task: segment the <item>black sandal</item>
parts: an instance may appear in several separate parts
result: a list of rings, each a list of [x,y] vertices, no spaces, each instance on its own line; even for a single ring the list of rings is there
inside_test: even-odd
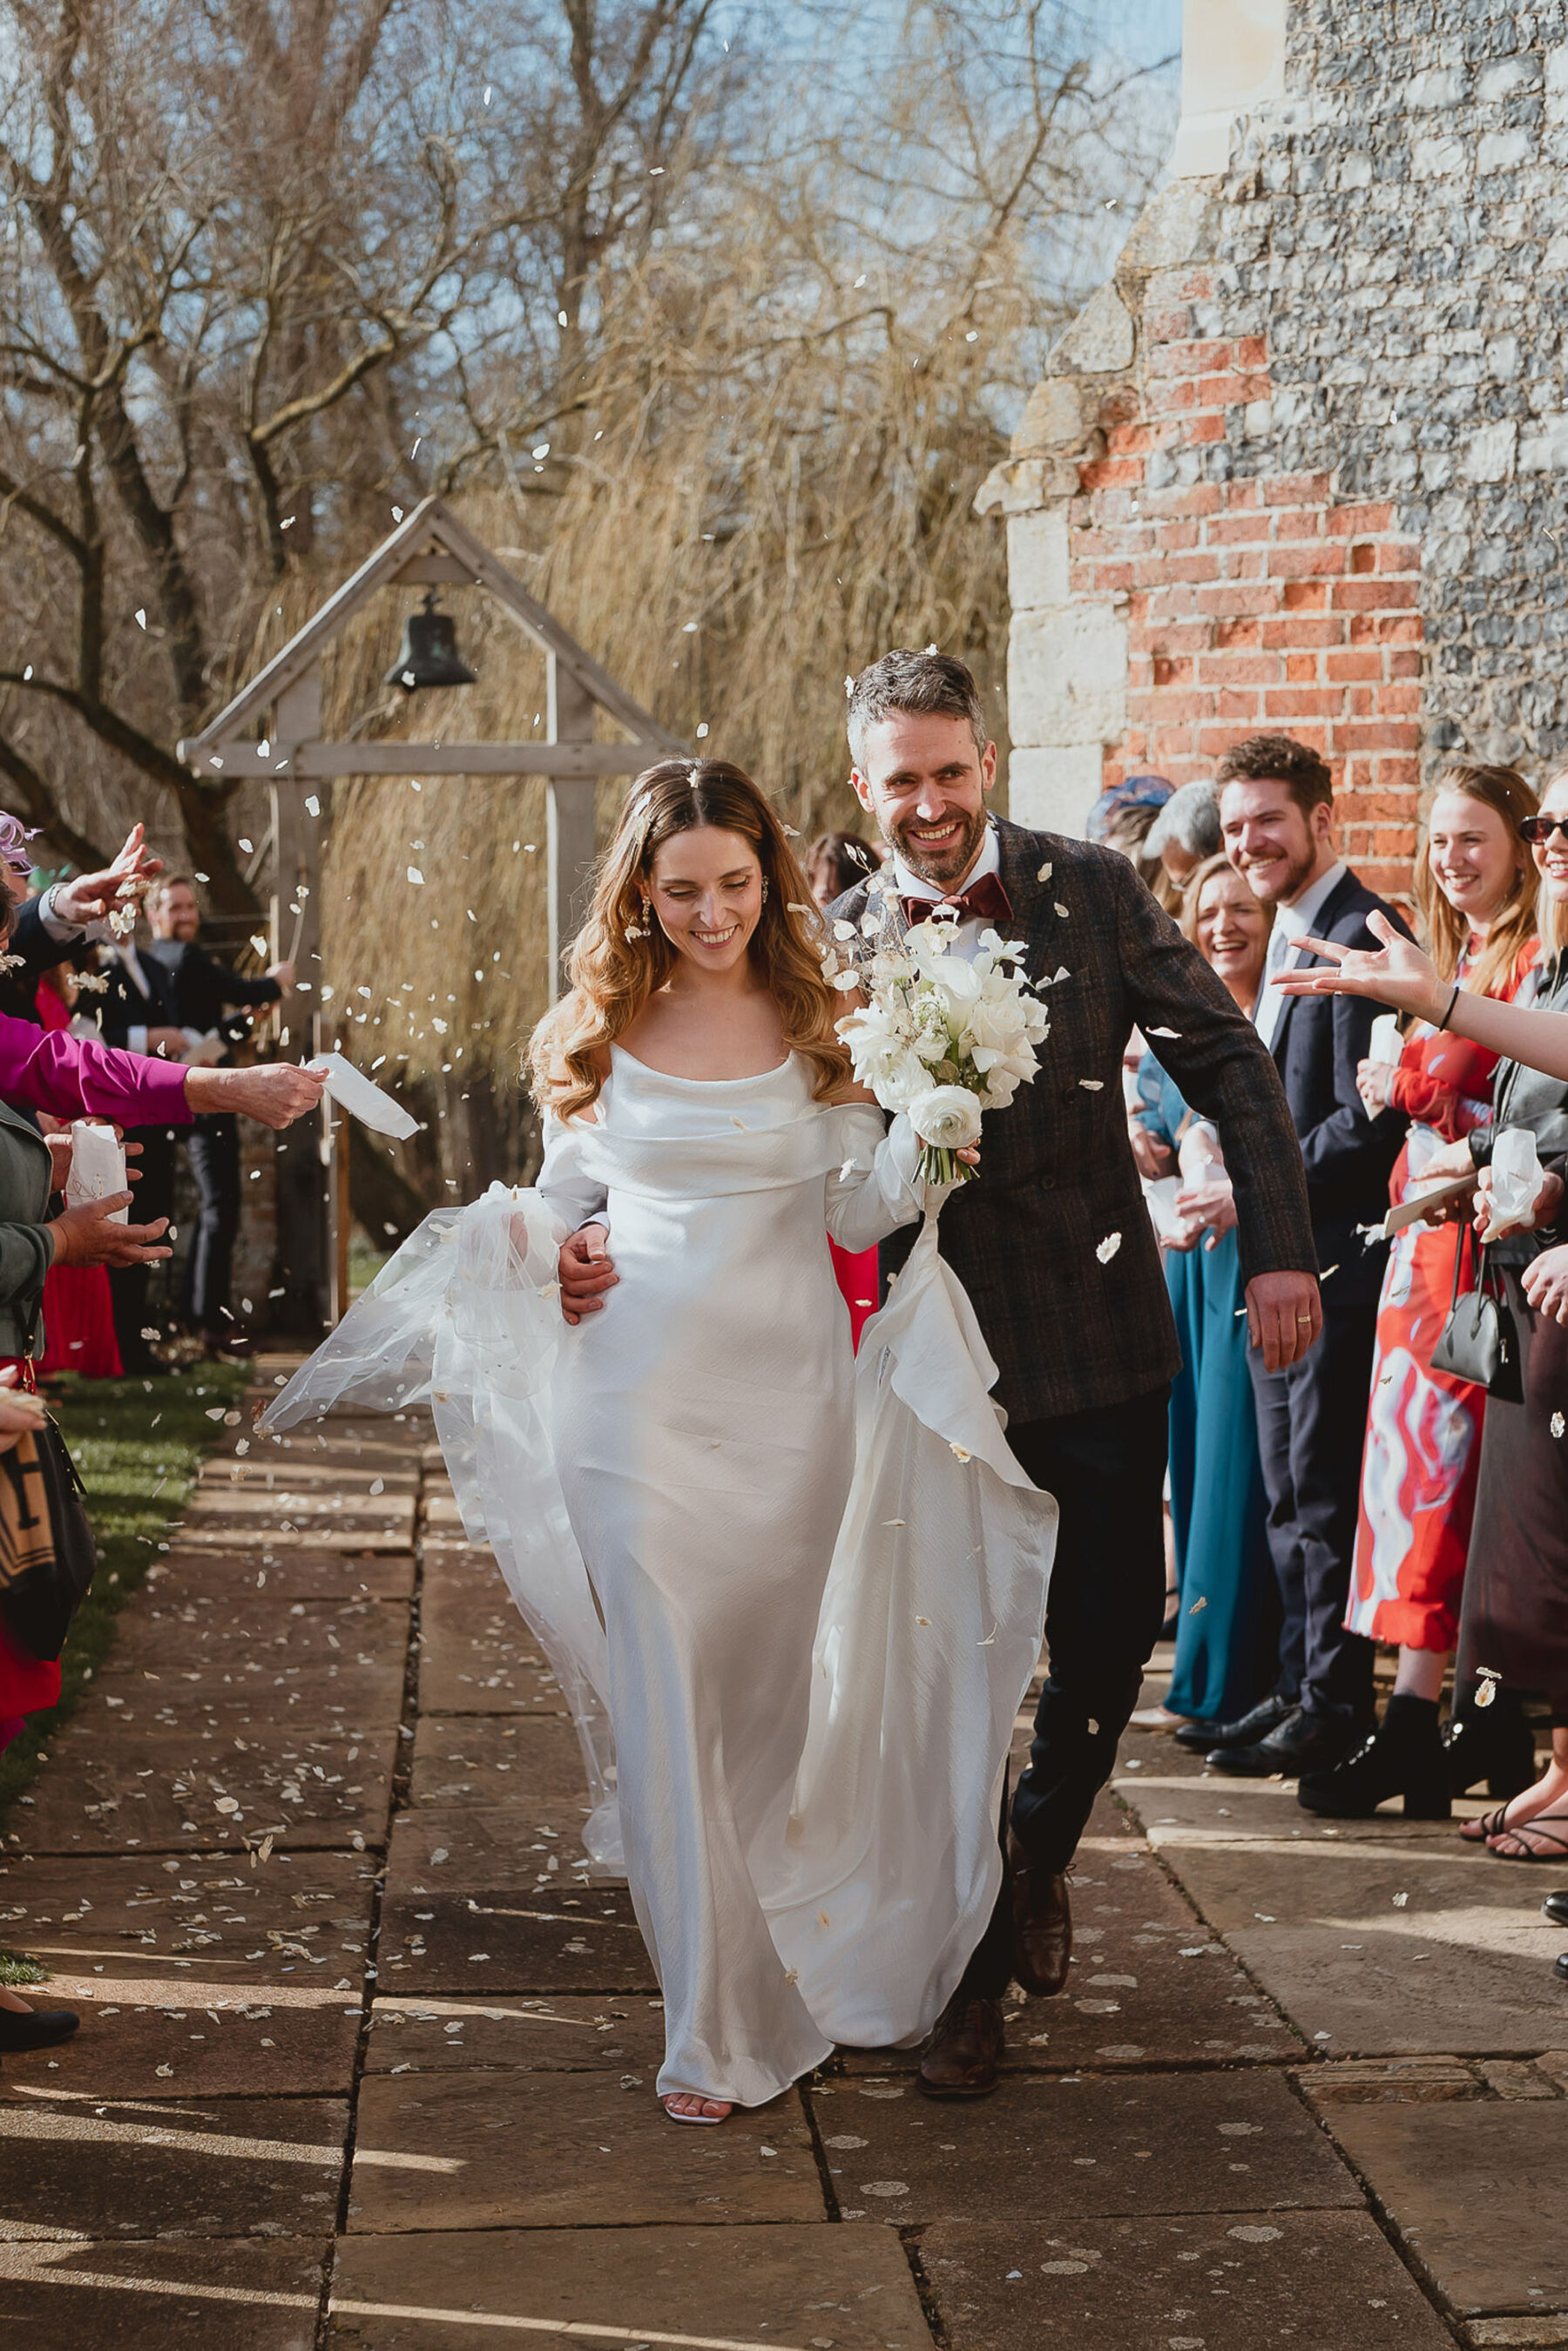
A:
[[[1492,1835],[1511,1833],[1511,1827],[1508,1818],[1514,1798],[1511,1798],[1494,1811],[1479,1816],[1476,1820],[1462,1823],[1459,1835],[1466,1842],[1485,1844]]]
[[[1557,1836],[1546,1828],[1550,1850],[1540,1852],[1529,1849],[1517,1853],[1500,1853],[1489,1844],[1487,1849],[1494,1857],[1504,1861],[1534,1863],[1557,1862],[1568,1853],[1568,1836]],[[1549,1813],[1521,1823],[1517,1826],[1506,1825],[1495,1833],[1518,1838],[1544,1830],[1548,1823],[1558,1822],[1568,1829],[1568,1813]]]

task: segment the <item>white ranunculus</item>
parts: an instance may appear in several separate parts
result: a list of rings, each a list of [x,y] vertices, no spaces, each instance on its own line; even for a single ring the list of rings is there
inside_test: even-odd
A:
[[[933,1087],[916,1095],[906,1106],[911,1123],[921,1141],[931,1147],[952,1151],[977,1144],[981,1133],[982,1111],[978,1098],[966,1088],[955,1085]]]

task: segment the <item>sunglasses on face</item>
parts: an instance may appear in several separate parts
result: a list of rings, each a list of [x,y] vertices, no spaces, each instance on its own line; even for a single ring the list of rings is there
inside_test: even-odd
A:
[[[1521,834],[1524,841],[1532,846],[1545,845],[1556,833],[1561,833],[1568,841],[1568,815],[1538,814],[1523,819],[1520,825]]]

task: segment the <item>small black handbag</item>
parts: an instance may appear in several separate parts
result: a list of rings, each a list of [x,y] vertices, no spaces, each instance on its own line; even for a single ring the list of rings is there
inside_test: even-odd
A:
[[[1516,1404],[1523,1401],[1522,1374],[1519,1339],[1515,1320],[1504,1299],[1500,1280],[1489,1264],[1487,1249],[1477,1240],[1472,1224],[1464,1224],[1455,1256],[1454,1286],[1449,1312],[1431,1354],[1432,1368],[1482,1386],[1490,1395]],[[1476,1287],[1461,1297],[1460,1285],[1467,1245],[1476,1252]]]

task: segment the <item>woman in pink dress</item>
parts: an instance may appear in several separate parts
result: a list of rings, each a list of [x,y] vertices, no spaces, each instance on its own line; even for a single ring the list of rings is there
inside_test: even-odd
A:
[[[1380,1302],[1356,1544],[1346,1621],[1350,1630],[1400,1649],[1395,1689],[1377,1730],[1334,1770],[1302,1777],[1299,1800],[1307,1810],[1339,1817],[1366,1816],[1396,1792],[1410,1817],[1448,1817],[1456,1771],[1438,1731],[1438,1700],[1458,1634],[1459,1602],[1474,1512],[1485,1390],[1431,1367],[1431,1353],[1450,1311],[1462,1223],[1407,1225],[1393,1240]],[[1519,824],[1537,809],[1533,790],[1512,768],[1455,763],[1443,771],[1432,799],[1414,890],[1433,962],[1445,979],[1476,994],[1511,1001],[1536,963],[1535,869]],[[1488,1120],[1497,1054],[1427,1021],[1415,1023],[1397,1063],[1362,1061],[1357,1082],[1370,1116],[1390,1108],[1410,1118],[1406,1144],[1390,1180],[1396,1206],[1474,1169],[1461,1139]],[[1532,1740],[1521,1720],[1512,1778],[1519,1788],[1533,1778]],[[1473,1288],[1473,1257],[1466,1254],[1459,1289]],[[1500,1724],[1488,1724],[1494,1775]]]

